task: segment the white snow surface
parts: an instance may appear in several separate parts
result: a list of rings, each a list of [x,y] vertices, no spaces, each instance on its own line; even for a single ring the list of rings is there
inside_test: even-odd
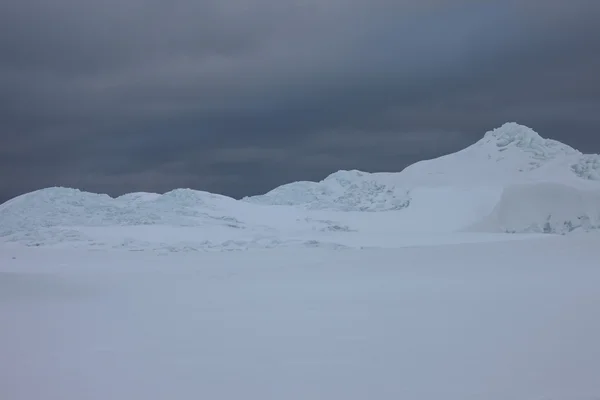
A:
[[[171,251],[232,250],[288,246],[363,247],[398,247],[427,243],[427,237],[438,236],[435,242],[496,240],[503,233],[556,234],[595,230],[600,226],[600,156],[584,154],[562,143],[542,138],[530,128],[514,123],[509,123],[485,134],[481,140],[465,149],[436,159],[421,161],[398,173],[368,173],[355,170],[336,172],[320,182],[297,182],[281,186],[263,195],[236,200],[225,196],[187,189],[179,189],[164,194],[134,193],[115,198],[68,188],[48,188],[23,195],[0,205],[0,241],[31,246],[63,246],[167,250]],[[489,235],[470,235],[477,232]]]
[[[164,253],[53,248],[29,248],[0,245],[0,400],[174,400],[192,399],[331,400],[397,399],[440,400],[599,400],[600,394],[600,348],[598,232],[519,241],[390,249],[331,251],[324,249],[278,249],[241,252]]]

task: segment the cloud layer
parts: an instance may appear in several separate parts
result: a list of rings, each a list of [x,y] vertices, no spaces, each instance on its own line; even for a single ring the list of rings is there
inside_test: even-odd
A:
[[[178,187],[189,187],[237,196],[262,192],[284,182],[301,179],[319,179],[340,168],[396,171],[415,161],[459,149],[503,122],[516,121],[530,125],[541,133],[590,152],[600,152],[600,23],[600,3],[591,0],[557,1],[381,0],[277,1],[209,0],[205,1],[111,0],[100,2],[73,0],[4,0],[0,5],[0,141],[0,200],[41,187],[61,185],[116,194],[133,191],[164,191]]]

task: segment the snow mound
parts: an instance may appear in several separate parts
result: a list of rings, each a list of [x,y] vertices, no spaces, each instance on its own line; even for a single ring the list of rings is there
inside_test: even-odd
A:
[[[571,165],[571,170],[579,177],[583,179],[591,180],[596,181],[600,181],[600,155],[585,155],[580,158],[578,162]]]
[[[592,191],[576,189],[562,184],[551,183],[515,184],[504,189],[499,201],[490,214],[469,228],[473,230],[487,232],[522,233],[542,233],[563,234],[575,231],[587,231],[600,228],[600,190]]]
[[[377,175],[356,170],[346,171],[342,170],[330,175],[320,182],[296,182],[281,186],[263,195],[243,198],[244,201],[257,204],[282,205],[297,205],[309,210],[364,211],[379,211],[400,210],[409,206],[410,202],[407,190],[396,186],[382,180]]]
[[[20,196],[0,206],[0,237],[12,231],[59,226],[121,226],[162,224],[169,225],[200,225],[189,217],[201,218],[203,224],[206,220],[220,217],[208,211],[217,210],[219,205],[228,201],[235,203],[234,199],[209,193],[185,189],[179,189],[160,195],[126,195],[114,199],[107,195],[84,192],[77,189],[57,187],[40,190]]]
[[[545,157],[548,155],[547,149],[553,149],[564,154],[568,154],[576,152],[574,149],[560,142],[543,138],[535,131],[528,127],[514,123],[506,123],[500,127],[487,132],[484,136],[483,141],[478,144],[481,145],[490,141],[494,141],[497,147],[504,149],[510,146],[515,146],[527,151],[531,151]]]
[[[370,173],[354,170],[333,173],[320,182],[296,182],[281,186],[263,195],[236,200],[225,196],[188,189],[177,189],[164,194],[133,193],[114,198],[104,194],[95,194],[67,188],[48,188],[20,196],[0,205],[0,240],[29,245],[58,245],[69,243],[84,246],[141,249],[166,249],[170,251],[233,250],[287,246],[299,246],[340,248],[387,244],[394,247],[396,235],[463,232],[512,233],[542,233],[563,234],[575,231],[586,231],[600,228],[600,156],[584,154],[558,141],[545,139],[529,128],[515,123],[508,123],[485,134],[481,140],[461,151],[434,159],[418,162],[397,173]]]

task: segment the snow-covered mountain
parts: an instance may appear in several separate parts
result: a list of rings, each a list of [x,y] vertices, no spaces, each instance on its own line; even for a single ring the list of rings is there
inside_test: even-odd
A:
[[[261,196],[248,197],[238,201],[228,197],[189,189],[178,189],[165,194],[133,193],[116,198],[65,188],[48,188],[20,196],[0,205],[0,239],[30,245],[73,243],[86,246],[121,246],[129,248],[226,249],[279,246],[297,243],[354,246],[394,244],[394,235],[417,233],[432,233],[465,231],[522,233],[526,232],[563,233],[600,228],[600,156],[584,154],[560,142],[543,138],[529,128],[515,123],[508,123],[485,134],[481,140],[461,151],[431,160],[420,161],[397,173],[368,173],[355,170],[336,172],[320,182],[296,182],[281,186]]]
[[[422,161],[408,167],[398,176],[404,181],[418,185],[429,184],[468,184],[497,183],[556,182],[582,187],[597,187],[596,182],[590,186],[589,181],[600,181],[600,155],[585,155],[569,146],[557,141],[543,138],[530,128],[514,123],[507,123],[497,129],[487,132],[481,140],[461,151],[432,160]]]
[[[539,182],[553,182],[581,188],[600,188],[600,155],[586,155],[558,141],[543,138],[530,128],[514,123],[507,123],[497,129],[487,132],[483,138],[474,144],[460,151],[431,160],[420,161],[397,173],[368,173],[356,170],[336,172],[320,182],[296,182],[281,186],[265,194],[243,199],[252,203],[286,205],[301,205],[311,209],[333,209],[371,211],[402,209],[407,206],[410,189],[421,187],[457,186],[470,187]]]

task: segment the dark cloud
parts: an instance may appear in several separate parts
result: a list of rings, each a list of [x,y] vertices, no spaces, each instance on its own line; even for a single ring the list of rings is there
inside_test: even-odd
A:
[[[205,1],[111,0],[100,2],[73,0],[4,0],[0,6],[0,201],[24,192],[57,184],[113,194],[139,190],[164,191],[177,187],[190,187],[238,196],[257,193],[292,180],[319,179],[338,169],[399,170],[413,162],[462,148],[505,121],[517,121],[587,152],[600,152],[600,80],[596,77],[600,66],[600,3],[591,0],[557,1],[382,0],[278,1],[211,0]]]

